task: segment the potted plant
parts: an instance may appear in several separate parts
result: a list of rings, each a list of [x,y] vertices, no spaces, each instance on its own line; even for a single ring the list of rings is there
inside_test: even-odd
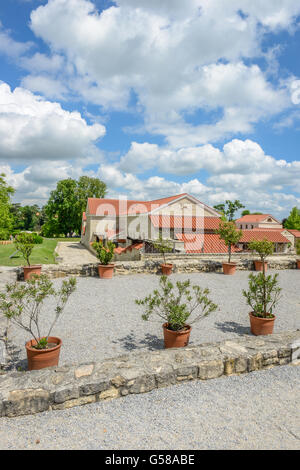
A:
[[[44,275],[39,276],[34,276],[24,284],[16,283],[7,284],[4,293],[0,294],[0,309],[6,318],[30,334],[31,338],[25,345],[27,353],[28,365],[28,370],[35,370],[58,365],[60,350],[62,342],[60,338],[51,335],[54,326],[63,312],[69,297],[76,290],[76,279],[72,278],[63,281],[60,289],[55,290],[52,282]],[[45,300],[50,297],[56,297],[56,303],[54,319],[50,325],[47,335],[43,336],[40,329],[40,318],[42,314],[42,307]]]
[[[298,239],[295,245],[297,255],[299,255],[300,257],[300,239]],[[300,259],[298,259],[297,262],[297,269],[300,269]]]
[[[228,248],[228,263],[222,263],[224,275],[233,275],[236,270],[236,264],[238,263],[231,262],[232,246],[236,245],[241,239],[243,234],[241,230],[238,230],[234,222],[230,221],[223,220],[220,222],[219,229],[215,231],[225,243]]]
[[[278,274],[266,276],[264,272],[254,275],[252,272],[249,277],[249,290],[247,291],[243,290],[243,294],[252,310],[249,314],[251,330],[254,335],[268,335],[273,333],[275,318],[273,311],[279,300],[281,289],[278,285]]]
[[[159,316],[164,322],[163,327],[165,348],[183,347],[188,345],[191,329],[191,324],[210,314],[218,308],[208,297],[209,289],[203,289],[196,285],[191,286],[190,280],[182,282],[178,281],[175,286],[164,274],[160,279],[160,283],[159,288],[154,290],[153,293],[142,300],[135,300],[136,304],[146,307],[146,312],[142,316],[143,320],[148,320],[153,313]],[[193,313],[196,314],[193,321],[187,322]]]
[[[105,247],[102,241],[94,242],[92,245],[100,262],[98,266],[98,271],[100,278],[106,279],[110,279],[113,277],[114,265],[110,263],[114,255],[115,246],[112,241],[107,241],[107,245]]]
[[[267,260],[266,262],[267,257],[273,254],[274,250],[274,243],[269,241],[266,239],[262,240],[252,240],[249,244],[249,248],[251,251],[255,251],[259,254],[260,258],[260,260],[255,260],[254,262],[256,272],[257,271],[262,271],[264,274],[267,270]]]
[[[166,253],[171,253],[173,250],[173,248],[170,240],[162,238],[162,235],[160,235],[158,240],[156,240],[153,244],[154,249],[161,253],[163,256],[164,262],[161,266],[162,274],[167,276],[171,274],[172,273],[173,265],[172,263],[167,263],[166,260]]]
[[[30,265],[30,258],[35,245],[38,244],[43,243],[43,238],[39,236],[35,233],[21,232],[15,238],[15,243],[16,249],[20,252],[27,264],[27,266],[23,266],[24,276],[24,281],[28,280],[31,276],[36,275],[40,275],[42,266],[40,265]]]

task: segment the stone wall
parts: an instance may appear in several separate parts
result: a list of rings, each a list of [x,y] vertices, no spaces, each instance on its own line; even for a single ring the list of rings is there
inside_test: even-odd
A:
[[[261,337],[246,336],[240,339],[183,348],[134,353],[107,360],[100,363],[92,363],[77,365],[65,365],[37,371],[8,373],[0,377],[0,416],[12,417],[20,415],[31,414],[54,409],[64,409],[108,399],[116,398],[132,394],[144,393],[156,389],[192,380],[206,380],[229,375],[246,373],[289,363],[293,361],[298,364],[300,356],[300,331],[296,331]]]
[[[167,257],[167,260],[173,264],[173,271],[179,273],[214,272],[222,272],[222,262],[227,259],[223,257],[204,257],[184,255],[172,255]],[[115,275],[125,275],[145,273],[160,274],[161,270],[160,266],[164,259],[159,255],[148,255],[139,261],[121,261],[115,262],[115,267],[114,271]],[[98,276],[97,267],[98,263],[92,264],[76,265],[62,264],[54,265],[43,265],[42,272],[46,274],[51,278],[63,277],[72,275],[77,276]],[[269,268],[278,270],[285,269],[297,269],[296,256],[271,256],[268,262]],[[249,256],[232,258],[237,262],[237,270],[254,270],[254,265],[253,260],[258,258]],[[17,268],[17,276],[18,280],[23,280],[23,272],[22,268]]]

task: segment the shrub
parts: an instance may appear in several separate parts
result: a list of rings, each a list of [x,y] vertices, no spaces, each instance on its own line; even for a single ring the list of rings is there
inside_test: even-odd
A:
[[[262,272],[257,275],[251,273],[249,277],[249,291],[243,290],[243,294],[246,299],[248,304],[252,309],[253,315],[258,317],[265,318],[272,318],[274,317],[273,313],[272,313],[280,298],[280,293],[282,289],[278,285],[278,274],[267,276]]]
[[[30,333],[37,343],[36,349],[46,349],[49,337],[55,324],[63,312],[69,297],[76,290],[76,279],[72,278],[63,281],[61,288],[56,291],[53,286],[53,284],[44,274],[39,277],[35,276],[24,284],[17,283],[7,284],[5,289],[5,293],[0,294],[0,309],[6,318],[10,320],[19,327]],[[52,295],[56,298],[55,314],[54,319],[50,325],[49,330],[46,336],[42,336],[40,328],[40,321],[41,311],[44,301]]]
[[[299,238],[296,242],[295,246],[297,255],[300,255],[300,240]]]
[[[28,266],[30,266],[30,257],[34,248],[35,244],[43,242],[43,238],[34,233],[21,232],[20,234],[15,237],[15,244],[16,248],[22,255]]]
[[[8,230],[6,229],[0,228],[0,240],[9,240],[9,236],[10,234]]]
[[[104,246],[102,242],[100,241],[98,242],[93,242],[92,246],[96,252],[96,254],[99,260],[102,265],[108,265],[111,261],[114,255],[115,245],[110,241],[107,242],[107,246]]]
[[[196,285],[191,286],[190,280],[182,282],[178,281],[175,288],[173,283],[168,280],[167,276],[161,276],[159,289],[154,290],[153,293],[142,300],[135,300],[136,304],[146,306],[146,313],[142,315],[142,320],[148,320],[152,314],[156,314],[168,324],[168,328],[174,331],[181,331],[185,326],[187,321],[192,314],[198,310],[201,311],[195,315],[194,320],[189,322],[191,324],[210,314],[218,308],[208,297],[209,289],[203,289]]]

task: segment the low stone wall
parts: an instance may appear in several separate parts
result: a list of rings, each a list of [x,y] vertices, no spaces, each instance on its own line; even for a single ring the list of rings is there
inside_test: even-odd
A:
[[[202,258],[191,256],[183,255],[175,257],[167,257],[167,260],[173,264],[173,271],[177,273],[216,272],[222,272],[222,263],[227,258]],[[137,261],[121,261],[115,262],[115,267],[114,271],[115,275],[125,275],[145,273],[152,274],[160,274],[161,270],[160,266],[163,260],[160,256],[154,256]],[[51,278],[63,277],[72,275],[77,276],[98,276],[97,263],[93,264],[75,265],[64,264],[50,265],[43,265],[42,272],[46,274]],[[268,262],[269,268],[278,270],[285,269],[297,269],[296,256],[272,256]],[[249,256],[247,257],[233,258],[233,261],[237,261],[237,270],[254,270],[254,264],[253,260],[258,258]],[[17,268],[17,280],[23,280],[23,268]]]
[[[0,245],[6,245],[11,244],[14,242],[10,240],[0,240]]]
[[[0,377],[0,416],[12,417],[20,415],[31,414],[54,409],[64,409],[108,399],[148,392],[152,390],[192,380],[206,380],[229,375],[246,373],[279,365],[287,364],[293,361],[299,362],[300,352],[300,331],[296,331],[261,337],[246,336],[237,340],[230,340],[212,344],[207,344],[179,349],[172,349],[138,353],[125,355],[98,363],[93,363],[49,368],[38,371],[9,373]]]

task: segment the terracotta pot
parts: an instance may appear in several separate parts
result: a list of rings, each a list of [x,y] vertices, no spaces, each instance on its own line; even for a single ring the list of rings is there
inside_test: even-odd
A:
[[[252,334],[257,335],[255,336],[264,335],[269,335],[273,333],[275,318],[277,317],[269,318],[263,318],[255,316],[254,316],[252,312],[249,314],[251,330]]]
[[[263,262],[258,260],[256,260],[254,261],[255,269],[256,271],[260,271],[262,272],[263,270]],[[267,271],[267,262],[264,263],[265,265],[265,271]]]
[[[300,259],[298,260],[297,261],[297,269],[300,269]]]
[[[34,339],[27,342],[25,346],[26,347],[28,364],[28,370],[38,370],[43,368],[50,367],[58,365],[59,360],[60,350],[62,343],[61,339],[56,337],[48,337],[48,343],[54,343],[58,345],[50,349],[37,349],[32,347],[38,343]]]
[[[34,275],[36,275],[40,276],[42,267],[41,265],[33,265],[29,266],[25,266],[23,267],[24,275],[24,279],[25,281],[29,279]]]
[[[161,264],[161,268],[162,272],[163,275],[167,275],[167,276],[171,274],[172,273],[173,265],[174,264],[170,264],[166,263],[167,264]]]
[[[191,327],[190,325],[186,325],[186,329],[185,329],[181,331],[174,331],[167,328],[168,324],[169,323],[165,323],[164,325],[163,323],[164,340],[164,344],[165,348],[178,348],[187,346],[189,342],[190,333],[191,331]]]
[[[223,269],[223,273],[226,275],[234,275],[236,271],[236,263],[222,263]]]
[[[101,266],[99,263],[98,268],[99,277],[105,279],[110,279],[113,277],[114,269],[114,264],[102,265]]]

